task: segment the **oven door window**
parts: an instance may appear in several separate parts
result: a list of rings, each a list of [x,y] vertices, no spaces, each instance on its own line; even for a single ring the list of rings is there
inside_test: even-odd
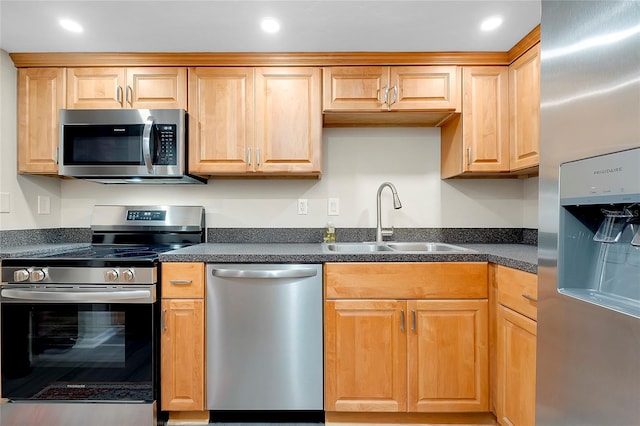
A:
[[[156,360],[154,344],[154,304],[16,304],[2,304],[2,397],[14,400],[113,400],[154,401],[154,364]]]

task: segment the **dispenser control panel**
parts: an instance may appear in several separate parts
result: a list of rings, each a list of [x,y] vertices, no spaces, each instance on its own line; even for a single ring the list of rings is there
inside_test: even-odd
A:
[[[599,204],[605,202],[625,202],[635,200],[640,194],[640,147],[632,149],[565,163],[560,166],[560,197],[563,205],[572,204]],[[611,200],[603,200],[602,197],[611,197]]]

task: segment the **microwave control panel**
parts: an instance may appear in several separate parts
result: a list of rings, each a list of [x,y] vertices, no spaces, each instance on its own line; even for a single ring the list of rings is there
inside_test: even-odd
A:
[[[154,165],[177,165],[177,126],[174,124],[158,124],[156,128],[158,136],[157,140],[158,144],[156,148],[156,157],[153,161]]]

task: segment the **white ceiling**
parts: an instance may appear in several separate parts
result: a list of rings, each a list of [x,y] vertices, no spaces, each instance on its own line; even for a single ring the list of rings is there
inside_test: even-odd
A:
[[[402,52],[461,51],[507,51],[540,22],[540,0],[485,1],[481,0],[449,1],[422,0],[396,1],[299,0],[295,1],[204,0],[196,1],[110,1],[82,0],[68,1],[0,0],[0,48],[11,53],[16,52],[303,52],[398,51]],[[482,33],[479,28],[481,20],[492,15],[502,15],[504,24],[493,33]],[[259,19],[266,16],[276,17],[281,23],[281,31],[273,35],[263,33],[259,27]],[[60,18],[74,19],[84,27],[84,33],[76,34],[65,31],[57,24]]]

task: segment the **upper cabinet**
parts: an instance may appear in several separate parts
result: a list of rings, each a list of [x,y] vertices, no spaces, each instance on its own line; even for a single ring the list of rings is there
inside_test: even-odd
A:
[[[508,68],[503,66],[493,66],[491,67],[465,67],[463,71],[462,89],[463,93],[462,114],[455,116],[442,127],[441,138],[441,177],[446,178],[473,172],[502,172],[509,169],[509,133]]]
[[[509,93],[510,115],[510,170],[519,170],[537,166],[539,162],[540,92],[540,45],[537,44],[512,63],[509,68]]]
[[[459,91],[458,66],[355,66],[353,67],[324,67],[323,72],[323,101],[324,123],[329,126],[352,125],[433,125],[458,109],[459,105]],[[394,112],[394,114],[379,114],[382,112]]]
[[[458,104],[456,78],[457,66],[376,66],[372,67],[324,67],[324,77],[323,110],[327,112],[334,111],[383,111],[406,110],[455,110]]]
[[[540,49],[538,43],[513,62],[510,66],[476,67],[464,67],[462,85],[463,97],[462,114],[455,116],[443,125],[441,137],[441,178],[478,175],[492,176],[536,173],[539,159],[540,61]]]
[[[187,109],[187,73],[185,67],[146,67],[140,68],[92,67],[90,68],[67,68],[67,104],[69,109],[99,109],[144,108]]]
[[[246,176],[275,175],[301,175],[318,176],[321,171],[321,138],[322,126],[320,69],[311,67],[270,67],[248,68],[205,67],[190,69],[189,88],[190,162],[190,171],[202,175],[242,175]]]
[[[65,72],[63,68],[19,68],[18,73],[18,173],[24,173],[57,175],[58,169],[57,162],[59,109],[65,108]]]
[[[245,173],[251,170],[254,145],[254,116],[253,89],[254,81],[253,68],[219,67],[202,67],[189,69],[189,168],[190,172],[199,174],[230,173]]]
[[[467,52],[301,53],[267,54],[213,53],[66,54],[62,53],[10,54],[18,70],[18,169],[20,173],[57,174],[58,120],[59,109],[165,109],[180,108],[189,111],[189,172],[202,176],[271,177],[317,177],[321,175],[322,127],[387,126],[416,126],[441,127],[441,177],[510,176],[536,174],[539,157],[540,63],[539,26],[508,52]]]

